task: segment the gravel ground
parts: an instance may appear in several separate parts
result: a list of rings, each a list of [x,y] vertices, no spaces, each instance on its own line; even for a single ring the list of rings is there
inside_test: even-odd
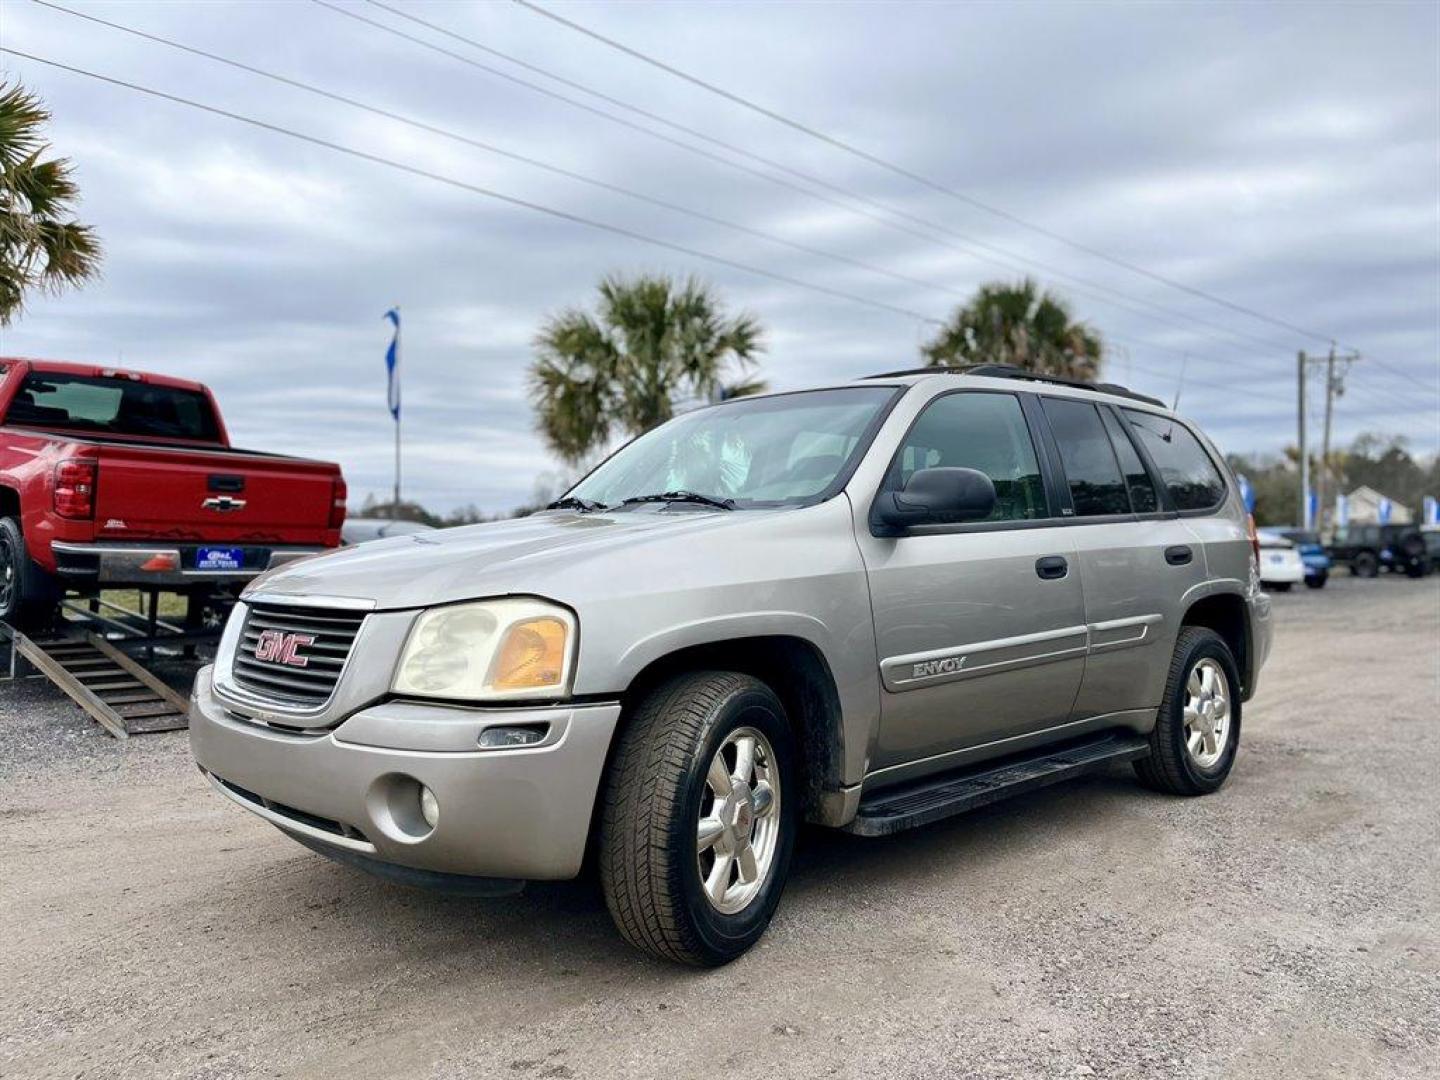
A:
[[[1049,790],[886,841],[808,834],[780,911],[761,947],[726,969],[705,973],[665,966],[629,950],[616,936],[592,884],[547,885],[501,902],[436,897],[384,884],[316,857],[211,793],[191,765],[183,732],[113,742],[42,683],[0,684],[0,904],[0,1074],[8,1077],[497,1076],[528,1078],[715,1075],[786,1077],[1435,1077],[1440,1067],[1440,786],[1435,780],[1440,699],[1440,581],[1341,579],[1322,592],[1277,596],[1278,645],[1248,710],[1240,759],[1231,783],[1214,798],[1180,801],[1139,790],[1125,771]]]

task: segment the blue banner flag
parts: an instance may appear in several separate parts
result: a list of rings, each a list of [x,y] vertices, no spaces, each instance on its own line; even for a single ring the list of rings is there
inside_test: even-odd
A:
[[[1335,517],[1334,522],[1337,527],[1344,527],[1348,525],[1349,520],[1348,501],[1348,497],[1342,493],[1337,493],[1335,503]]]
[[[1423,500],[1423,523],[1429,525],[1440,524],[1440,504],[1434,496],[1425,496]]]
[[[1379,524],[1385,525],[1390,523],[1393,513],[1393,501],[1386,497],[1382,497],[1378,502],[1377,511],[1377,517]]]
[[[394,334],[386,352],[387,384],[387,402],[389,410],[396,421],[400,419],[401,399],[399,372],[399,355],[400,317],[398,308],[391,308],[383,317],[394,324]]]
[[[1303,528],[1309,530],[1316,524],[1318,517],[1318,496],[1314,489],[1307,490],[1306,507],[1306,519],[1302,524]]]
[[[1247,512],[1253,514],[1256,504],[1256,493],[1248,477],[1243,474],[1235,474],[1244,506]]]

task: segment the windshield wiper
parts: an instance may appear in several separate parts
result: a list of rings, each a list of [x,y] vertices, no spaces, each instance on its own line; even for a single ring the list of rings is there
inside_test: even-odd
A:
[[[735,499],[720,499],[685,490],[675,490],[661,493],[636,496],[624,499],[620,505],[655,502],[687,502],[705,505],[725,510],[735,510]]]
[[[556,500],[547,505],[544,509],[571,509],[583,512],[597,512],[609,509],[604,503],[585,499],[580,497],[567,495]]]

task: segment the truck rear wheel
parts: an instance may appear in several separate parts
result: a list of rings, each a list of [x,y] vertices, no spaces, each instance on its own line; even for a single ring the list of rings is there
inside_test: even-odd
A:
[[[1233,767],[1240,736],[1241,706],[1238,667],[1223,637],[1206,627],[1185,626],[1179,634],[1156,724],[1150,735],[1151,754],[1133,764],[1142,783],[1157,790],[1178,795],[1205,795],[1221,788]]]
[[[622,935],[634,945],[658,957],[699,966],[718,966],[737,958],[759,939],[770,921],[784,887],[798,824],[800,793],[793,738],[780,701],[765,684],[749,676],[728,671],[685,674],[661,684],[639,704],[621,736],[606,782],[599,841],[600,876],[607,906]]]
[[[1372,551],[1364,550],[1355,554],[1351,561],[1351,575],[1367,578],[1373,578],[1378,575],[1379,567],[1378,557]]]
[[[47,574],[30,559],[21,530],[14,518],[0,518],[0,620],[22,631],[39,631],[49,629],[55,622],[63,590],[55,579]]]

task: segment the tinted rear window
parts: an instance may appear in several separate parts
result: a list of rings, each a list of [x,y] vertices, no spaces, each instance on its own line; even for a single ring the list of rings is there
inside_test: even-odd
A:
[[[1226,488],[1218,469],[1196,437],[1181,423],[1166,417],[1125,409],[1126,414],[1141,443],[1155,464],[1177,510],[1204,510],[1217,506],[1224,496]]]
[[[199,392],[113,377],[93,377],[53,373],[31,372],[26,376],[9,407],[4,422],[101,434],[157,437],[219,442],[219,427],[207,396]]]
[[[1111,441],[1095,406],[1091,403],[1044,398],[1044,409],[1057,442],[1076,517],[1127,514],[1131,511],[1130,500]]]

